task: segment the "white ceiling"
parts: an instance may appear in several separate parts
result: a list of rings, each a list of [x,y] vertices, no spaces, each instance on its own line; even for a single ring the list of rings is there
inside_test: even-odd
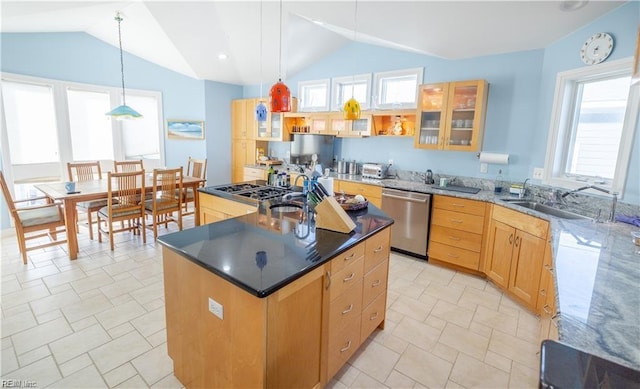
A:
[[[355,35],[357,41],[450,59],[458,59],[543,48],[619,6],[626,1],[591,1],[576,11],[562,11],[562,7],[579,1],[405,1],[357,0],[332,1],[286,0],[282,4],[282,56],[283,76],[294,74],[353,40]],[[122,32],[124,50],[169,69],[195,78],[246,85],[259,83],[261,79],[272,80],[278,77],[280,39],[280,2],[271,0],[257,1],[116,1],[112,2],[96,1],[38,2],[1,0],[1,32],[85,32],[117,47],[117,23],[113,20],[117,10],[123,13]],[[225,62],[218,59],[220,52],[229,55]],[[259,54],[262,36],[262,60]]]

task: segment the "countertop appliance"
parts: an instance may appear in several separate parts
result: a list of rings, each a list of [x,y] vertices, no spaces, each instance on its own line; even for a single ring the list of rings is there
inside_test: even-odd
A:
[[[372,163],[364,163],[362,167],[362,174],[363,178],[368,178],[381,179],[385,178],[386,174],[386,166],[382,164]]]
[[[212,186],[203,188],[200,190],[206,193],[221,195],[228,194],[234,196],[251,199],[258,201],[262,201],[276,198],[280,198],[286,194],[291,193],[291,189],[282,187],[268,186],[265,181],[257,180],[256,181],[240,183],[230,185]]]
[[[391,247],[395,250],[413,255],[422,258],[426,258],[427,252],[431,199],[431,195],[427,194],[384,188],[382,191],[382,209],[388,216],[392,217],[395,221],[391,228]]]

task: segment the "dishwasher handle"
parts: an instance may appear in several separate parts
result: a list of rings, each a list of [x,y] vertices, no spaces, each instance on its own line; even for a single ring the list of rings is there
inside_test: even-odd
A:
[[[421,199],[408,197],[398,196],[389,194],[382,192],[382,197],[394,198],[395,199],[419,203],[425,203],[429,200],[426,198]]]

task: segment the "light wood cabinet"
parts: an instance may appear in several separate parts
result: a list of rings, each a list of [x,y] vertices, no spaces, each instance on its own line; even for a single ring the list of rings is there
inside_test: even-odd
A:
[[[255,108],[259,99],[238,99],[232,101],[231,112],[231,131],[232,135],[231,164],[231,179],[232,183],[240,182],[244,181],[244,166],[256,163],[256,151],[258,147],[267,150],[267,145],[266,141],[256,141],[258,123],[255,118]]]
[[[334,180],[334,192],[337,193],[343,191],[347,194],[355,195],[360,194],[371,203],[380,209],[382,206],[382,188],[379,186],[359,183],[357,182],[341,180]]]
[[[537,304],[537,311],[540,316],[539,331],[539,341],[541,342],[546,339],[558,340],[556,298],[554,274],[552,259],[552,249],[551,242],[548,240],[545,250],[545,254],[540,279],[540,287]]]
[[[232,139],[232,183],[240,182],[244,181],[244,170],[245,166],[255,164],[256,160],[256,142],[252,140]]]
[[[487,245],[487,252],[484,270],[488,277],[522,303],[528,308],[535,311],[539,294],[540,278],[548,231],[548,222],[504,207],[494,205],[489,230]]]
[[[230,200],[220,197],[199,192],[198,191],[199,201],[199,213],[201,225],[212,223],[256,212],[258,208],[254,205],[250,205]]]
[[[373,111],[373,123],[374,133],[376,136],[413,137],[415,133],[416,123],[416,110],[399,110],[397,111]]]
[[[464,151],[477,151],[481,149],[484,130],[488,92],[488,83],[484,80],[465,81],[420,85],[418,92],[418,108],[416,116],[416,128],[414,140],[414,148]]]
[[[243,170],[243,181],[262,180],[267,180],[268,176],[268,170],[265,169],[248,167],[245,166]]]
[[[443,262],[475,271],[479,271],[481,267],[482,251],[482,245],[487,214],[485,202],[447,196],[433,195],[433,202],[428,254],[429,259]]]

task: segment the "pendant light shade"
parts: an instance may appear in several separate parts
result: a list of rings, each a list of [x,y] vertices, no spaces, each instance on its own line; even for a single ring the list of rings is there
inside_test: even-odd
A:
[[[267,108],[265,104],[261,101],[260,101],[257,106],[255,112],[256,120],[259,122],[263,122],[267,121]]]
[[[344,119],[349,120],[355,120],[360,119],[361,109],[359,102],[353,97],[347,101],[344,105],[343,110]]]
[[[277,83],[272,86],[269,93],[271,106],[271,112],[289,112],[291,108],[291,96],[290,89],[279,79]]]
[[[141,118],[142,115],[130,107],[126,105],[125,86],[124,77],[123,54],[121,34],[121,22],[123,19],[118,11],[114,19],[118,22],[119,52],[120,51],[121,78],[122,92],[123,105],[116,107],[111,111],[105,114],[112,117],[117,120],[121,120]]]
[[[291,94],[290,90],[282,81],[282,0],[280,0],[280,40],[279,63],[279,70],[280,76],[278,82],[271,87],[269,95],[270,97],[270,104],[271,112],[289,112],[291,109]]]

